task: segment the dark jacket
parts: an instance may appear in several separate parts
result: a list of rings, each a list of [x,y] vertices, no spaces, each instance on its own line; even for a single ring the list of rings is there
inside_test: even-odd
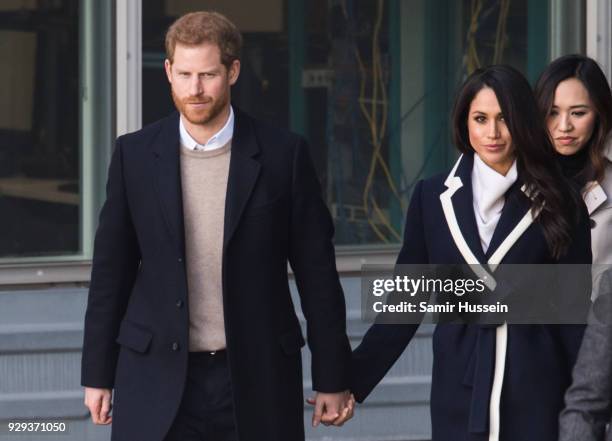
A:
[[[254,120],[242,112],[236,112],[226,199],[222,265],[224,317],[236,423],[240,441],[288,441],[304,439],[301,352],[304,341],[288,288],[287,261],[292,264],[308,329],[308,341],[312,354],[313,390],[335,392],[347,389],[350,348],[345,331],[345,304],[335,265],[332,220],[325,205],[304,139]],[[170,427],[181,400],[187,370],[189,317],[179,156],[179,117],[176,113],[137,132],[118,138],[110,166],[106,201],[101,212],[95,241],[92,276],[86,316],[82,366],[82,385],[114,389],[113,441],[161,441]]]
[[[464,155],[449,175],[439,176],[417,183],[407,214],[403,246],[396,262],[403,264],[428,263],[432,264],[487,263],[500,249],[508,249],[497,256],[501,263],[556,263],[551,256],[540,225],[529,218],[531,200],[523,193],[519,180],[508,191],[502,213],[486,254],[482,250],[474,214],[471,183],[473,155]],[[507,328],[508,338],[505,369],[501,399],[500,440],[523,441],[552,441],[557,439],[558,415],[562,408],[564,391],[570,384],[571,372],[584,330],[582,325],[511,325]],[[433,338],[433,361],[431,403],[432,433],[433,441],[463,441],[488,440],[489,424],[489,402],[495,364],[496,327],[488,325],[437,324]],[[369,329],[360,345],[353,353],[351,388],[359,402],[364,400],[402,353],[419,325],[397,325],[376,323]],[[582,222],[576,227],[571,248],[560,263],[591,263],[589,224],[585,211]],[[528,219],[526,230],[520,228],[522,219]],[[587,284],[591,277],[586,269],[584,276]]]

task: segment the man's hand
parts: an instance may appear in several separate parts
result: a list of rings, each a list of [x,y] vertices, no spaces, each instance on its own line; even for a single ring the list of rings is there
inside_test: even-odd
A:
[[[317,427],[322,421],[325,426],[333,425],[342,426],[348,419],[352,418],[355,401],[353,395],[348,391],[336,393],[323,393],[317,392],[314,398],[307,399],[307,402],[315,407],[312,420],[313,427]]]
[[[85,395],[84,404],[89,409],[93,423],[100,425],[109,425],[112,421],[112,416],[109,415],[111,408],[112,391],[108,389],[85,387]]]

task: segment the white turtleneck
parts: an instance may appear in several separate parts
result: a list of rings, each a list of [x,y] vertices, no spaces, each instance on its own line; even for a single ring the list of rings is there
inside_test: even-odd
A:
[[[481,243],[484,252],[486,253],[495,229],[500,218],[505,201],[505,194],[508,190],[515,182],[517,178],[516,159],[505,176],[499,173],[490,167],[476,154],[474,154],[474,164],[471,175],[472,181],[473,203],[474,210]]]

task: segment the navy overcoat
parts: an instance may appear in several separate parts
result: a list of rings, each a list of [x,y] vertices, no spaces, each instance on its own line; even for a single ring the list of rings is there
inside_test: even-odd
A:
[[[586,210],[574,231],[572,246],[561,260],[552,259],[541,227],[530,211],[531,201],[522,191],[520,179],[508,190],[502,214],[486,254],[482,250],[473,208],[471,181],[473,155],[466,154],[461,157],[449,175],[438,176],[419,182],[415,187],[407,215],[403,245],[397,261],[402,264],[501,263],[532,264],[561,262],[587,264],[591,263],[590,232]],[[564,392],[570,383],[572,370],[585,328],[581,325],[527,325],[509,324],[507,328],[507,346],[499,411],[500,415],[499,439],[510,441],[556,441],[558,433],[558,415],[563,406]],[[437,324],[433,337],[433,363],[431,401],[432,441],[485,441],[489,439],[489,409],[495,364],[496,325]],[[402,353],[419,325],[394,325],[377,323],[370,328],[353,355],[351,387],[358,401],[364,400]],[[590,274],[584,270],[585,286],[589,285]],[[586,289],[582,295],[590,296]]]
[[[308,329],[308,341],[312,354],[312,380],[315,391],[336,392],[348,389],[350,349],[345,330],[345,304],[335,265],[332,221],[324,202],[305,141],[300,137],[255,120],[236,109],[226,198],[222,264],[222,285],[227,348],[237,430],[241,441],[300,441],[304,440],[301,352],[304,340],[289,292],[287,262],[293,268]],[[161,441],[169,429],[181,401],[187,370],[189,321],[182,199],[179,157],[179,114],[175,114],[117,140],[109,171],[106,201],[102,209],[95,241],[91,283],[86,315],[82,364],[82,385],[114,389],[112,440],[117,441]]]

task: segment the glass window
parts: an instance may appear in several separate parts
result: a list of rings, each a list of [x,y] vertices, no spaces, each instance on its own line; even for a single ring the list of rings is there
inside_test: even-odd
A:
[[[101,194],[100,175],[105,174],[107,156],[111,149],[110,98],[110,2],[67,0],[40,1],[32,0],[8,0],[0,3],[0,57],[5,60],[0,74],[0,175],[0,262],[87,257],[91,233]],[[94,44],[93,34],[98,38]]]
[[[17,0],[3,2],[0,6],[0,57],[5,61],[0,72],[0,100],[3,104],[0,109],[0,222],[0,257],[13,256],[34,256],[54,254],[75,254],[79,249],[79,209],[80,205],[79,184],[79,60],[78,56],[79,28],[79,7],[76,1],[64,1],[44,2]]]
[[[213,9],[226,14],[243,31],[244,45],[241,76],[232,93],[234,104],[255,116],[301,133],[307,137],[327,202],[336,224],[336,245],[371,246],[396,245],[401,242],[403,218],[412,189],[418,180],[446,170],[457,156],[450,142],[449,119],[455,92],[465,77],[478,67],[493,63],[511,64],[533,81],[552,56],[583,50],[584,24],[574,18],[582,15],[585,1],[471,0],[269,0],[258,2],[258,9],[244,9],[242,1],[155,0],[143,3],[143,123],[149,123],[174,110],[163,70],[165,31],[171,22],[183,13],[201,9]]]

